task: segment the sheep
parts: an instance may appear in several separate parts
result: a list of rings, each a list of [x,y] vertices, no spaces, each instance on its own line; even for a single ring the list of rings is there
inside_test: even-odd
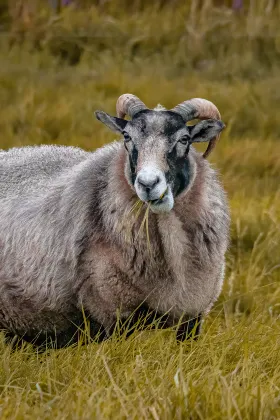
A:
[[[117,117],[96,110],[96,118],[114,131],[122,135],[123,140],[113,142],[93,152],[87,152],[78,148],[59,146],[45,146],[14,148],[0,153],[0,329],[6,331],[7,336],[17,336],[41,346],[49,336],[59,348],[77,341],[79,328],[87,317],[89,321],[91,335],[100,341],[109,338],[118,320],[138,319],[149,314],[161,320],[164,328],[177,326],[177,340],[183,340],[191,334],[197,337],[203,319],[219,296],[223,284],[225,256],[228,245],[230,216],[226,196],[215,171],[205,159],[213,149],[224,126],[217,108],[207,100],[195,98],[184,102],[169,110],[160,106],[149,110],[140,99],[131,94],[124,94],[117,100]],[[206,152],[202,155],[191,145],[196,142],[209,142]],[[187,121],[201,119],[196,125],[186,126]],[[146,220],[146,229],[140,229]]]

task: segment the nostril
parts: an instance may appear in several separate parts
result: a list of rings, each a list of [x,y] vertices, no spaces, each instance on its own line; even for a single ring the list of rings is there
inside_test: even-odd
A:
[[[153,180],[151,180],[149,186],[148,184],[148,189],[150,190],[154,188],[158,183],[159,181],[159,177],[157,177]]]
[[[154,185],[158,184],[160,181],[159,175],[158,177],[157,175]]]
[[[139,177],[138,176],[137,182],[138,180],[138,185],[139,183],[142,187],[146,187],[146,185],[144,181]]]

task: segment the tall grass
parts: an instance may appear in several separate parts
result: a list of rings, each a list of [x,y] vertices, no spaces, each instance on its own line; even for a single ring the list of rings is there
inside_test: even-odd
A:
[[[80,3],[80,7],[64,7],[59,15],[55,15],[44,2],[28,3],[34,10],[25,22],[9,8],[3,9],[0,37],[0,144],[3,148],[34,144],[53,143],[79,146],[91,151],[115,138],[93,116],[93,110],[102,109],[114,115],[116,98],[123,92],[133,92],[151,107],[159,103],[170,107],[190,97],[204,97],[216,103],[227,126],[210,161],[218,168],[230,201],[232,218],[231,244],[227,257],[227,268],[225,284],[220,298],[204,324],[201,339],[176,345],[173,331],[138,332],[125,339],[117,335],[107,342],[38,354],[28,345],[13,353],[1,335],[0,378],[0,417],[4,419],[48,419],[137,418],[160,419],[279,419],[280,415],[280,263],[279,251],[280,231],[280,89],[280,48],[280,3],[262,0],[248,1],[240,14],[227,7],[215,6],[212,1],[132,2],[115,1]]]

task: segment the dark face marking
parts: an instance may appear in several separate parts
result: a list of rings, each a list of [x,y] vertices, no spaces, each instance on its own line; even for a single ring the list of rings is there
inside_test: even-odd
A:
[[[173,159],[167,158],[169,165],[169,170],[166,174],[166,178],[172,186],[172,190],[174,197],[178,196],[181,193],[186,189],[189,184],[190,179],[189,164],[189,160],[186,154],[185,158],[181,158]]]
[[[137,169],[136,171],[137,165],[138,155],[138,151],[135,146],[133,144],[131,153],[129,153],[129,157],[131,176],[131,181],[133,185],[134,185],[137,174]]]
[[[142,142],[147,138],[152,135],[163,136],[165,137],[168,145],[171,145],[174,140],[172,137],[175,135],[178,130],[182,129],[188,131],[183,118],[179,115],[170,111],[161,111],[143,110],[136,114],[132,120],[128,122],[125,131],[129,130],[136,131],[138,135],[134,139],[137,143]]]

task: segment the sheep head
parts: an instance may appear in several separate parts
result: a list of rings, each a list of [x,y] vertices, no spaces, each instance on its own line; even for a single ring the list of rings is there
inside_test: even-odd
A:
[[[191,144],[197,142],[209,142],[207,149],[202,157],[207,157],[214,148],[220,133],[225,126],[221,119],[219,111],[214,104],[204,99],[195,98],[184,102],[169,110],[159,106],[153,110],[147,108],[143,102],[135,96],[130,94],[124,94],[117,100],[117,117],[113,117],[102,111],[96,111],[96,117],[114,131],[122,134],[124,139],[124,146],[127,151],[126,177],[131,186],[135,189],[137,195],[144,202],[149,202],[152,211],[156,213],[167,213],[174,207],[174,199],[188,188],[194,175],[188,154]],[[193,119],[202,119],[196,125],[188,127],[185,123]],[[124,120],[125,115],[131,116],[131,121]]]

